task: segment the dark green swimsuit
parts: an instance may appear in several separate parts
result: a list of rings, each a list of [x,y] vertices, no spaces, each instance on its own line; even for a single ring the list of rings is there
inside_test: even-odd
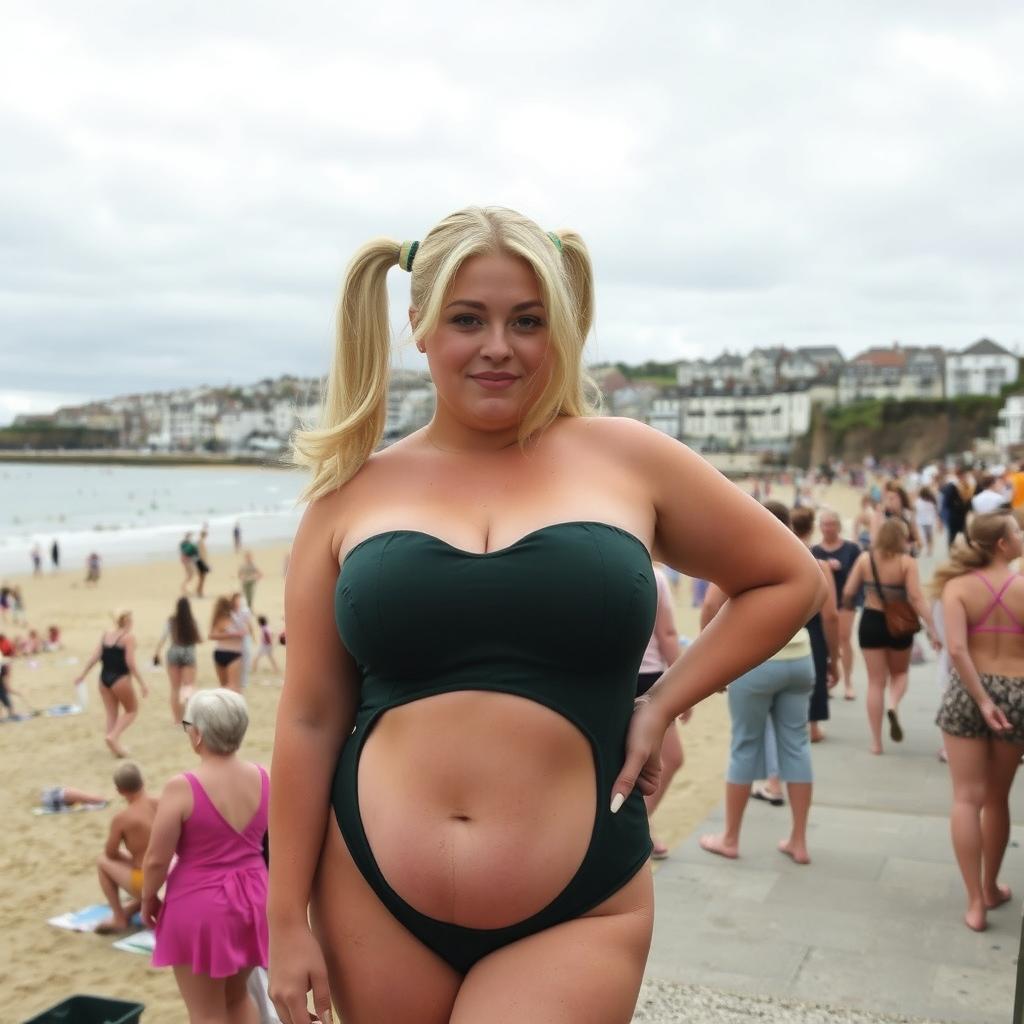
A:
[[[339,827],[356,865],[387,908],[415,936],[461,972],[504,945],[587,912],[621,888],[647,860],[651,847],[645,804],[636,789],[615,816],[610,813],[611,787],[623,763],[626,732],[633,708],[638,667],[653,629],[657,596],[650,557],[642,541],[622,529],[600,522],[569,522],[547,526],[502,549],[482,554],[466,552],[422,531],[396,530],[372,536],[352,549],[344,561],[336,587],[335,612],[339,635],[361,670],[362,682],[355,729],[344,745],[335,773],[332,800]],[[584,861],[564,890],[542,910],[517,924],[492,929],[469,928],[434,919],[417,912],[389,886],[377,864],[363,828],[358,802],[357,776],[361,749],[377,718],[391,708],[437,694],[465,690],[495,691],[525,697],[553,709],[574,724],[591,742],[596,770],[595,822]]]

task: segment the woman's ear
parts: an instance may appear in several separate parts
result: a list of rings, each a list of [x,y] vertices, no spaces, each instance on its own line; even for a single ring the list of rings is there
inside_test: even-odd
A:
[[[410,306],[408,310],[409,321],[414,333],[417,326],[418,320],[418,312],[415,308]],[[422,339],[417,339],[415,344],[417,349],[420,353],[425,353],[425,348]]]

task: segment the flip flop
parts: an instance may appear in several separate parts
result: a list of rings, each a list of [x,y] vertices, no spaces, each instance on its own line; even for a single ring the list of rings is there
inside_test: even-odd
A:
[[[656,840],[653,840],[653,849],[651,855],[651,860],[664,860],[668,858],[670,852],[668,847]]]
[[[754,799],[760,800],[768,803],[775,807],[780,807],[785,805],[785,799],[781,794],[777,795],[773,795],[764,786],[753,786],[751,793]]]
[[[895,710],[889,709],[887,714],[890,725],[890,736],[893,742],[901,742],[904,737],[903,731],[901,727]]]

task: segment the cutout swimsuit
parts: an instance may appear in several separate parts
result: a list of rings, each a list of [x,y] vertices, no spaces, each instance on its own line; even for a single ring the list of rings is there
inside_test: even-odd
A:
[[[394,530],[372,536],[354,547],[345,558],[336,587],[335,612],[339,634],[363,676],[356,722],[340,753],[331,798],[340,830],[355,864],[385,906],[415,936],[461,973],[499,947],[588,912],[626,884],[647,860],[652,849],[644,801],[636,788],[616,815],[610,813],[611,788],[624,759],[626,732],[632,713],[638,667],[654,626],[657,596],[650,555],[638,537],[608,523],[581,521],[552,524],[526,535],[508,547],[485,553],[466,552],[422,531]],[[593,830],[582,864],[564,889],[541,911],[513,925],[487,929],[466,927],[432,918],[415,910],[391,888],[377,864],[363,826],[357,797],[360,751],[379,716],[395,707],[438,694],[469,690],[505,693],[533,700],[561,714],[589,740],[595,760],[596,802]]]

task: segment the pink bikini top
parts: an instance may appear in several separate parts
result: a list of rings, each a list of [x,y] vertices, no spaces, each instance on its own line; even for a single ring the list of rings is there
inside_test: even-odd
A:
[[[1024,634],[1024,626],[1003,602],[1002,598],[1016,577],[1012,575],[1008,577],[1001,589],[997,592],[987,578],[979,571],[974,571],[974,575],[983,581],[994,597],[992,604],[988,607],[976,624],[968,626],[967,631],[969,635],[980,633],[999,633]],[[1009,625],[999,625],[985,626],[986,623],[996,608],[1002,608],[1013,622]]]

